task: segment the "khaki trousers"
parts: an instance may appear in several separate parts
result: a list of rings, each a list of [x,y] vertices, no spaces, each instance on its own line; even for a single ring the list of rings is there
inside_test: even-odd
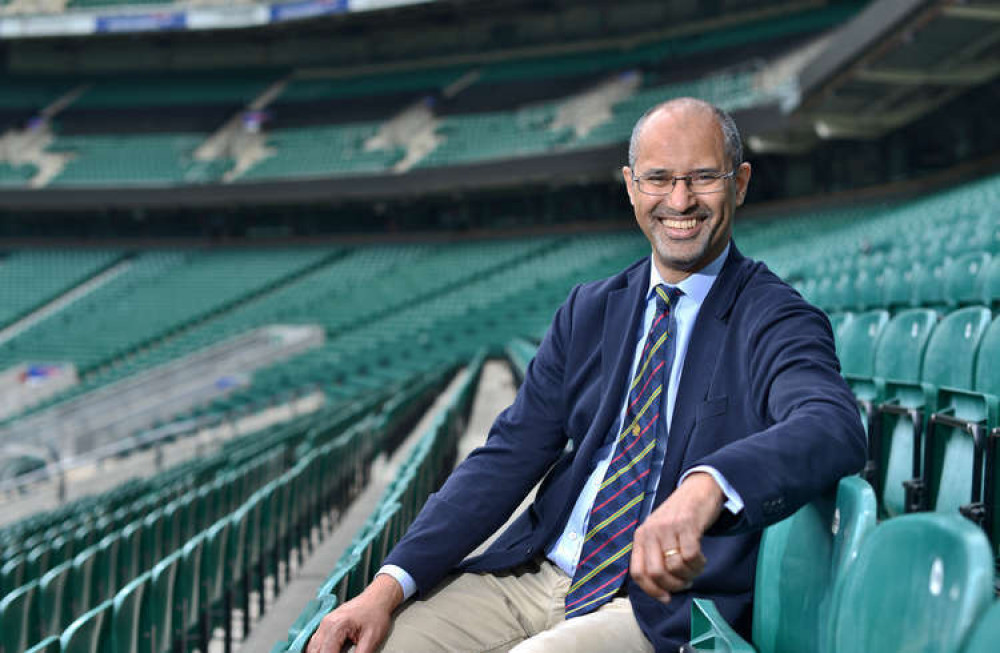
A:
[[[564,616],[564,601],[571,579],[549,560],[540,560],[501,574],[464,573],[451,577],[427,597],[405,604],[396,615],[389,635],[381,650],[385,653],[435,653],[441,651],[468,653],[504,652],[525,653],[587,653],[620,652],[653,653],[653,647],[640,630],[627,597],[616,598],[596,611],[567,621]]]

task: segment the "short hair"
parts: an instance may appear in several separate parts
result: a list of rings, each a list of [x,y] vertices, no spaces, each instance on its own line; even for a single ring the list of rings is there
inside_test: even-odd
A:
[[[724,110],[712,104],[696,98],[685,97],[671,99],[656,105],[647,110],[636,122],[631,134],[628,153],[628,163],[630,168],[634,169],[637,158],[641,133],[649,117],[660,110],[678,104],[700,107],[711,110],[717,120],[723,136],[724,144],[724,151],[730,162],[731,169],[735,171],[743,161],[743,152],[741,136],[731,115]]]

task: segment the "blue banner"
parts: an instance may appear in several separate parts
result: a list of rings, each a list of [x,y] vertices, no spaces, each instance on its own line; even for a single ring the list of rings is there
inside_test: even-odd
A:
[[[301,19],[329,14],[342,13],[348,11],[348,0],[299,0],[299,1],[270,5],[270,18],[272,22],[276,22]]]
[[[104,16],[98,15],[96,19],[96,32],[132,32],[178,30],[186,29],[187,25],[185,12],[157,12],[146,14],[124,14]]]

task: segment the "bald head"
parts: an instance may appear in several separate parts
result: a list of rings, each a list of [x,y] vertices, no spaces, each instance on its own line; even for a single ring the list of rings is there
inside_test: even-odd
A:
[[[696,98],[684,97],[669,100],[659,104],[646,111],[635,124],[630,139],[628,157],[629,167],[634,169],[638,158],[643,129],[650,118],[662,112],[666,113],[687,114],[692,115],[703,114],[712,116],[716,121],[722,134],[725,155],[729,162],[732,170],[738,168],[743,159],[742,144],[738,130],[731,116],[723,110],[705,101]]]

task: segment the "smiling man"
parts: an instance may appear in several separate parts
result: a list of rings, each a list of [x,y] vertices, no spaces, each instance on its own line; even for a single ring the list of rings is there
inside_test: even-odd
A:
[[[841,378],[828,319],[762,265],[741,255],[731,240],[734,211],[743,201],[751,173],[731,117],[701,100],[683,98],[654,107],[634,127],[624,179],[637,221],[653,252],[614,277],[576,287],[558,311],[512,405],[497,418],[484,445],[469,456],[425,506],[369,588],[326,617],[308,645],[308,653],[336,653],[346,641],[356,642],[358,651],[554,651],[674,651],[687,640],[691,597],[710,597],[736,629],[748,635],[754,570],[761,529],[787,516],[864,465],[865,439],[853,399]],[[464,558],[501,525],[540,479],[536,500],[480,557]]]

